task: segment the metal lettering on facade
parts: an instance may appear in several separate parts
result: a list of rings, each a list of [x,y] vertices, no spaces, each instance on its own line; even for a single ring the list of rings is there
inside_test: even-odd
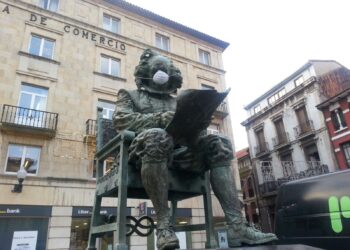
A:
[[[126,45],[123,43],[117,40],[107,37],[98,34],[78,27],[71,25],[67,24],[63,27],[63,31],[68,34],[73,34],[74,36],[82,38],[96,42],[101,45],[104,45],[111,48],[123,51],[126,51]],[[29,21],[35,23],[45,26],[46,26],[49,19],[46,17],[31,13],[30,16]],[[8,8],[4,8],[3,12],[9,12]]]

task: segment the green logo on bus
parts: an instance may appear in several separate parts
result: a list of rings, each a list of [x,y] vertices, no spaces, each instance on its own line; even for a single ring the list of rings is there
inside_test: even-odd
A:
[[[332,196],[331,195],[328,200],[331,224],[332,228],[335,233],[341,233],[343,229],[342,221],[341,219],[341,215],[345,218],[350,218],[350,197],[346,196],[341,197],[339,202],[338,197]]]

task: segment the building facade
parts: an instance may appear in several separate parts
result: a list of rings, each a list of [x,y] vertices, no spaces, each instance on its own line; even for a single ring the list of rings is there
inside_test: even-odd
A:
[[[350,71],[343,67],[333,71],[318,80],[323,82],[325,95],[329,98],[316,107],[323,112],[324,117],[327,127],[330,139],[332,143],[332,150],[334,153],[340,170],[342,170],[350,168],[350,132],[349,128],[350,120],[349,106],[350,98]]]
[[[242,192],[245,215],[247,222],[251,225],[257,228],[261,228],[259,214],[259,207],[257,198],[256,177],[254,170],[252,166],[252,163],[250,155],[249,148],[245,148],[236,152],[237,162],[238,166]]]
[[[321,112],[315,107],[325,99],[318,77],[342,67],[339,63],[332,61],[319,61],[313,60],[308,62],[288,77],[245,107],[249,117],[242,124],[246,128],[253,165],[256,169],[259,191],[259,199],[262,228],[267,231],[274,231],[274,218],[276,189],[284,182],[318,174],[335,171],[338,167],[331,149],[331,145],[325,123]]]
[[[103,108],[104,118],[111,118],[118,89],[136,89],[133,72],[144,49],[151,48],[172,59],[183,75],[183,89],[211,87],[224,92],[225,82],[222,55],[228,43],[202,33],[123,1],[81,0],[0,0],[0,62],[0,102],[1,108],[0,141],[0,235],[1,249],[10,249],[15,235],[20,236],[22,231],[30,231],[37,240],[37,249],[82,249],[86,247],[96,182],[94,178],[95,121],[97,105]],[[178,223],[200,223],[204,221],[203,205],[200,199],[191,199],[179,204],[180,212]],[[209,132],[221,133],[233,138],[227,107],[224,103],[216,112]],[[179,235],[182,243],[194,248],[204,247],[205,235],[202,231]],[[129,241],[130,249],[154,249],[154,235],[147,238],[132,236]],[[148,205],[147,214],[153,214],[150,201],[130,200],[128,204],[129,213],[138,216],[140,203]],[[17,181],[17,174],[20,169],[25,169],[27,173],[22,192],[10,192]],[[116,203],[114,199],[103,199],[103,214],[113,214]],[[216,221],[219,225],[223,220],[223,212],[215,199],[213,206]],[[111,237],[103,237],[98,242],[99,249],[111,249]],[[105,162],[105,172],[113,162]]]

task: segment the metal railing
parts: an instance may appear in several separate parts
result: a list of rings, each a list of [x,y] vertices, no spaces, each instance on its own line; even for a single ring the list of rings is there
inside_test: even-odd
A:
[[[255,153],[256,156],[261,154],[266,153],[270,151],[269,148],[268,143],[266,142],[265,142],[261,143],[261,144],[254,147]]]
[[[1,117],[1,123],[3,124],[20,126],[27,127],[42,129],[55,131],[57,129],[58,115],[57,113],[48,112],[44,111],[15,106],[5,104],[3,107]]]
[[[312,120],[306,120],[308,121],[299,124],[298,126],[294,127],[294,130],[296,137],[299,137],[314,131],[314,127],[313,122]]]
[[[278,147],[278,146],[286,144],[290,142],[289,134],[286,132],[284,132],[279,135],[273,138],[272,137],[273,145],[274,147]]]
[[[320,175],[324,174],[329,172],[328,165],[323,164],[319,161],[282,161],[274,163],[274,165],[272,161],[261,161],[260,164],[260,171],[262,178],[263,183],[259,184],[259,187],[262,194],[276,190],[281,184],[294,180],[301,179],[308,177]],[[275,172],[279,168],[281,168],[283,177],[277,179]],[[303,168],[305,170],[299,170]]]
[[[86,135],[96,136],[96,120],[90,119],[89,118],[86,122]]]

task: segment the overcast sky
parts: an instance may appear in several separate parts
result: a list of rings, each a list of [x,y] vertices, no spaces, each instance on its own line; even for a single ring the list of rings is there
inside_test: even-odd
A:
[[[236,150],[248,146],[245,129],[239,124],[248,117],[243,107],[286,78],[310,59],[335,60],[350,68],[350,1],[344,0],[226,0],[178,0],[174,1],[160,0],[126,0],[132,3],[180,23],[208,34],[230,43],[223,55],[226,74],[226,85],[231,88],[229,99]]]

